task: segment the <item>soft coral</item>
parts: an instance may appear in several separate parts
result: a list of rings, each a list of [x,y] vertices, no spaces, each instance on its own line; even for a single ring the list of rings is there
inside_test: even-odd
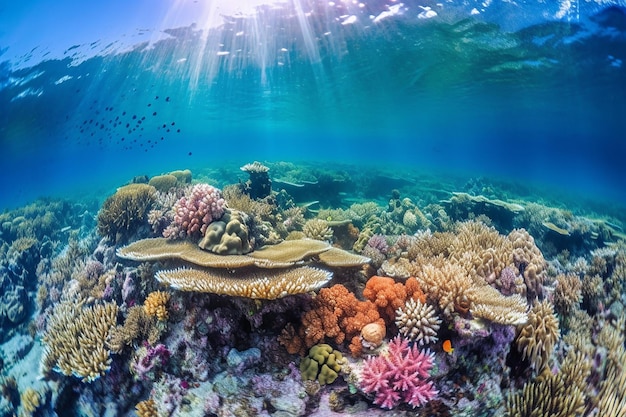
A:
[[[433,364],[433,355],[429,352],[422,352],[415,345],[409,346],[408,341],[397,336],[389,344],[387,353],[368,358],[365,362],[361,376],[361,387],[364,392],[375,394],[374,403],[384,408],[390,409],[396,406],[402,401],[416,407],[425,404],[436,396],[438,392],[431,381],[426,381]]]

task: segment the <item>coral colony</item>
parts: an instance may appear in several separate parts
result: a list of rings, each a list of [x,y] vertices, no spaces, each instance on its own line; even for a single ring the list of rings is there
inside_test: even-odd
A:
[[[340,206],[322,206],[324,190],[287,175],[299,171],[287,164],[275,164],[286,188],[273,189],[269,167],[255,161],[240,168],[249,177],[221,188],[193,178],[191,171],[176,171],[121,186],[101,204],[42,201],[1,215],[0,416],[106,415],[173,416],[288,416],[379,415],[392,408],[397,416],[624,416],[626,401],[623,293],[626,289],[626,245],[615,222],[599,221],[535,203],[513,202],[459,192],[442,201],[424,192],[419,207],[408,191],[387,190],[388,204],[353,200]]]

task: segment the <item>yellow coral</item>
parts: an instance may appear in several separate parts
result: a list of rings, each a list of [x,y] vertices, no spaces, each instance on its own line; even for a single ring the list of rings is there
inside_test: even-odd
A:
[[[118,309],[117,304],[109,303],[87,307],[82,307],[70,302],[64,302],[56,306],[49,320],[43,339],[45,346],[43,361],[44,367],[52,367],[57,371],[65,375],[73,375],[80,378],[85,382],[91,382],[103,375],[110,367],[111,360],[110,353],[105,344],[111,330],[116,324]]]
[[[28,415],[32,415],[41,405],[41,398],[39,392],[32,388],[28,386],[23,392],[20,399],[22,408]]]
[[[166,307],[167,302],[169,301],[170,295],[169,293],[161,291],[155,291],[150,293],[144,302],[144,309],[145,313],[149,316],[156,316],[159,321],[167,321],[168,317],[168,311]]]
[[[528,358],[537,373],[541,373],[546,365],[560,336],[559,321],[554,312],[552,304],[546,300],[535,303],[528,315],[528,322],[522,328],[517,338],[517,345],[524,358]]]
[[[158,417],[158,412],[154,400],[150,399],[139,402],[135,407],[136,412],[139,417]]]
[[[330,241],[333,236],[333,231],[326,220],[316,218],[309,220],[304,224],[303,231],[305,235],[309,238],[322,241]]]

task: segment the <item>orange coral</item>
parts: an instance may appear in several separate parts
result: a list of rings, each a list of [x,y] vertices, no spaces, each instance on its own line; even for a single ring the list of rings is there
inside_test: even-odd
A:
[[[168,317],[168,311],[166,307],[167,302],[169,301],[170,295],[169,293],[160,291],[154,291],[148,295],[144,302],[144,307],[145,313],[149,316],[156,316],[159,321],[167,321]]]
[[[408,297],[425,303],[425,296],[421,289],[417,280],[412,277],[407,279],[405,284],[400,283],[389,277],[372,276],[367,282],[363,292],[363,296],[375,304],[382,318],[389,324],[394,323],[397,309],[403,307]]]
[[[383,326],[385,325],[374,304],[369,301],[361,301],[343,285],[337,284],[329,288],[323,288],[312,302],[311,309],[302,316],[300,329],[297,336],[290,326],[286,327],[279,339],[290,353],[300,351],[304,347],[309,348],[314,345],[326,342],[334,342],[337,346],[350,341],[350,350],[354,356],[361,353],[360,332],[364,326],[371,323],[377,323]],[[300,341],[294,341],[297,337]]]

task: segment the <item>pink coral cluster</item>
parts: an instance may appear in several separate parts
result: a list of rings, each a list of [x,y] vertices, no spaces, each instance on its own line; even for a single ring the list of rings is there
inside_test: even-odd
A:
[[[410,347],[407,340],[396,336],[389,344],[387,353],[368,358],[364,364],[360,384],[363,391],[369,394],[375,394],[374,403],[384,408],[390,409],[396,406],[402,401],[414,407],[424,405],[436,396],[438,392],[431,381],[426,381],[433,364],[433,354],[429,352],[422,352],[414,345]]]
[[[181,197],[176,203],[174,207],[174,222],[164,230],[163,235],[168,238],[183,238],[186,236],[196,236],[200,235],[204,236],[206,229],[210,223],[221,218],[224,213],[226,205],[225,201],[219,189],[208,184],[197,184],[193,186],[189,195]]]

